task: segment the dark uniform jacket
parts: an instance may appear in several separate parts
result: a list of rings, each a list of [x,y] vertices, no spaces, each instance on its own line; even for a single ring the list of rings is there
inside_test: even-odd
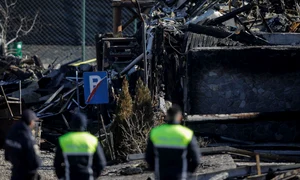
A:
[[[151,169],[155,171],[156,179],[163,180],[184,180],[188,178],[188,174],[194,172],[200,162],[200,153],[198,145],[196,139],[193,134],[193,131],[179,124],[165,124],[160,126],[153,129],[150,134],[146,151],[146,159]]]
[[[13,166],[12,171],[12,175],[11,180],[27,180],[36,179],[34,178],[37,174],[37,169],[41,166],[41,161],[35,149],[36,145],[30,129],[24,122],[20,121],[13,125],[9,132],[5,142],[5,159],[11,162]]]
[[[82,132],[70,132],[64,135],[59,138],[59,145],[57,148],[55,157],[54,164],[56,170],[56,174],[59,179],[72,180],[91,180],[95,179],[100,176],[101,171],[105,168],[106,162],[104,154],[102,149],[99,144],[98,139],[89,133],[87,132]]]

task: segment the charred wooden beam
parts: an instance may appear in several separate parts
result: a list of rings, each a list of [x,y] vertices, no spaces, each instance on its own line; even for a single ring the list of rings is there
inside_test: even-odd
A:
[[[7,105],[7,107],[10,113],[11,117],[13,117],[14,116],[10,106],[7,99],[5,92],[2,85],[1,87],[0,85],[2,93],[4,97],[5,101]]]
[[[202,155],[210,155],[224,153],[233,153],[255,157],[257,153],[255,152],[250,151],[226,146],[221,146],[223,147],[216,147],[200,148],[200,151]],[[275,162],[277,161],[284,162],[295,162],[299,163],[300,161],[300,159],[298,158],[286,156],[281,156],[273,154],[265,154],[261,153],[259,157],[263,160],[271,160]],[[140,160],[144,159],[145,155],[146,154],[132,154],[127,156],[127,160],[129,161]]]
[[[242,31],[238,34],[237,34],[234,32],[229,32],[219,27],[213,27],[201,25],[193,24],[189,24],[186,29],[188,31],[199,34],[204,34],[210,36],[212,36],[218,38],[229,38],[235,41],[238,41],[246,44],[259,45],[268,45],[269,43],[265,41],[265,40],[247,33]]]
[[[103,57],[103,39],[102,41],[103,35],[101,34],[99,34],[95,36],[96,46],[96,53],[97,65],[97,69],[98,71],[102,71],[104,66]]]
[[[201,174],[197,176],[197,180],[206,180],[211,178],[217,175],[217,174],[224,173],[224,172],[228,173],[228,178],[243,177],[251,175],[256,175],[257,173],[257,171],[256,166],[248,166],[244,167],[240,167],[233,169],[226,170],[209,173]],[[296,164],[294,165],[290,165],[280,166],[276,165],[264,166],[261,167],[261,173],[263,174],[271,172],[280,172],[289,170],[298,169],[300,166],[300,164]]]
[[[238,18],[236,15],[235,20],[241,24],[247,32],[253,36],[255,36],[247,26],[241,21],[239,17]]]
[[[266,28],[267,28],[268,32],[273,33],[273,31],[268,24],[263,15],[261,12],[261,11],[257,6],[257,12],[262,20],[263,23]]]
[[[223,114],[205,115],[193,115],[187,116],[187,121],[194,121],[211,120],[226,120],[243,119],[255,118],[261,113],[239,113],[235,114]]]
[[[292,156],[298,156],[300,155],[300,151],[298,150],[256,150],[254,151],[258,153],[269,154],[283,155]]]
[[[64,86],[63,84],[56,92],[51,95],[49,99],[44,103],[47,104],[51,103],[58,94],[63,90]]]
[[[121,21],[122,17],[122,8],[120,7],[115,7],[114,5],[113,10],[113,34],[115,35],[120,32],[122,32],[122,25]]]
[[[38,117],[41,116],[41,112],[42,113],[54,105],[54,104],[59,102],[60,100],[60,98],[56,100],[52,103],[48,105],[42,109],[37,112]],[[77,88],[78,87],[73,87],[71,90],[63,94],[61,98],[64,98],[71,94],[72,94],[73,97],[75,91]],[[82,86],[83,84],[83,82],[80,82],[78,86]]]
[[[128,71],[129,70],[136,64],[142,60],[144,56],[144,54],[139,55],[136,59],[135,59],[121,71],[120,74],[121,75]]]
[[[123,0],[122,1],[118,0],[113,0],[112,2],[112,6],[115,7],[131,7],[129,8],[135,7],[135,3],[131,2],[133,1],[127,0],[123,1]],[[146,0],[148,1],[143,1],[139,2],[141,7],[154,7],[152,6],[156,3],[155,2],[154,0]]]
[[[283,174],[281,174],[273,178],[272,180],[280,180],[287,179],[289,177],[300,174],[300,169],[294,169],[296,170],[291,170]]]
[[[249,10],[253,7],[254,7],[255,3],[251,3],[249,4],[244,6],[240,8],[233,10],[233,11],[226,14],[217,18],[213,19],[210,20],[205,23],[205,25],[217,25],[222,23],[228,20],[233,18],[237,15],[241,13]]]
[[[244,122],[247,120],[254,121],[252,120],[267,121],[273,120],[274,121],[279,121],[286,118],[287,117],[291,116],[296,117],[300,117],[300,112],[296,111],[294,112],[266,112],[260,113],[256,112],[250,113],[246,113],[226,114],[222,114],[194,115],[190,115],[186,117],[186,122],[190,123],[194,122],[196,123],[200,122],[217,121],[237,121],[241,120]]]

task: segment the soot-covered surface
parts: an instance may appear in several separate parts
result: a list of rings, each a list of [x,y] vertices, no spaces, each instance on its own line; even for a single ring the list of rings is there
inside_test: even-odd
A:
[[[300,48],[294,47],[217,47],[213,48],[204,48],[194,49],[189,52],[188,59],[188,100],[189,114],[217,114],[255,112],[269,112],[296,111],[300,111]]]

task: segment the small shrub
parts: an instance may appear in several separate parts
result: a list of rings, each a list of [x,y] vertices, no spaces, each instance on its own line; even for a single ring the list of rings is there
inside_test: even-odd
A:
[[[161,122],[160,120],[156,120],[158,116],[154,116],[153,107],[150,91],[144,84],[140,78],[137,82],[135,92],[136,94],[133,102],[128,90],[128,82],[124,78],[122,89],[117,105],[116,118],[114,122],[114,129],[113,129],[115,145],[115,150],[118,157],[122,159],[126,157],[128,153],[129,154],[136,153],[140,153],[144,152],[146,148],[148,135],[153,127]]]
[[[134,112],[138,115],[135,117],[140,118],[144,117],[143,118],[143,122],[144,121],[150,125],[152,125],[154,124],[153,117],[154,115],[153,110],[153,106],[151,98],[151,94],[149,89],[148,87],[144,85],[144,84],[140,77],[137,82],[136,89],[135,88],[136,95],[134,101]],[[137,120],[138,122],[138,119]]]
[[[121,91],[117,106],[116,113],[116,120],[119,121],[123,121],[131,117],[132,116],[132,112],[133,108],[132,100],[131,96],[129,92],[129,86],[128,82],[126,78],[124,78],[122,85],[122,91]]]

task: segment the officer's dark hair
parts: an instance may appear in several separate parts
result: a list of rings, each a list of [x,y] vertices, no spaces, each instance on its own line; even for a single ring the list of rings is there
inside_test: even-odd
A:
[[[172,106],[172,107],[167,110],[167,120],[170,121],[174,121],[176,116],[178,113],[182,113],[180,106],[179,106],[175,104],[173,105]]]
[[[85,131],[87,126],[87,118],[85,114],[78,112],[73,114],[72,115],[70,126],[71,130],[80,131]]]

